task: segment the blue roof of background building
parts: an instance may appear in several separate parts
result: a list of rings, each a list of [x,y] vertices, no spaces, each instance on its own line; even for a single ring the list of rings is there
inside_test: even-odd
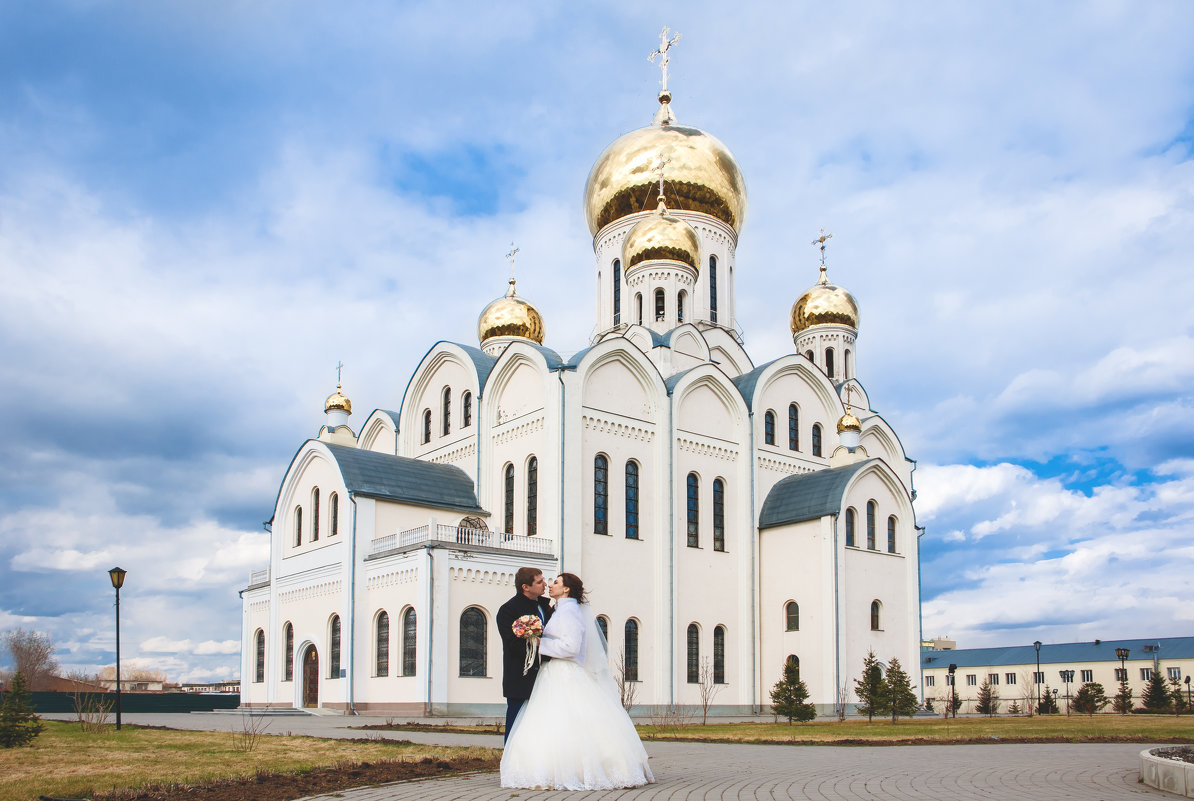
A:
[[[1046,665],[1104,661],[1118,662],[1115,652],[1117,648],[1127,648],[1131,652],[1128,661],[1148,660],[1187,659],[1194,658],[1194,636],[1165,638],[1117,640],[1103,640],[1092,642],[1041,644],[1040,663]],[[1035,647],[1031,644],[1014,646],[949,650],[922,650],[922,669],[947,668],[951,663],[963,668],[1008,665],[1035,665],[1037,657]]]
[[[489,514],[478,505],[472,481],[466,473],[455,467],[340,445],[326,444],[328,450],[336,461],[349,492],[369,497],[398,501],[416,505],[483,514]]]
[[[849,465],[803,474],[789,476],[776,483],[765,499],[760,513],[759,530],[815,519],[840,512],[843,495],[847,484],[856,473],[876,460],[872,459]]]

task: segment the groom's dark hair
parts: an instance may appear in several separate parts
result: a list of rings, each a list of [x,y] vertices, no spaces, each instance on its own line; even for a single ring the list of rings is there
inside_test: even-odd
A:
[[[520,567],[516,573],[515,578],[516,590],[522,594],[524,586],[532,586],[537,576],[542,574],[542,570],[532,567]]]

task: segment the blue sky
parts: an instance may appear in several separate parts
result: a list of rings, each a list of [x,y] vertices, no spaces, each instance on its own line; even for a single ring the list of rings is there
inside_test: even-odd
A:
[[[857,295],[863,311],[858,376],[917,462],[925,635],[952,634],[962,646],[1191,634],[1194,566],[1194,160],[1194,7],[1186,3],[751,4],[728,13],[724,4],[521,4],[119,3],[7,2],[0,7],[0,370],[8,396],[8,435],[0,443],[0,631],[17,625],[52,633],[63,665],[91,670],[112,662],[111,590],[104,571],[116,563],[130,570],[122,605],[122,656],[181,681],[228,677],[237,671],[240,586],[266,559],[266,520],[283,470],[298,444],[317,430],[339,360],[360,421],[373,407],[395,408],[415,363],[437,338],[473,342],[476,313],[504,288],[508,242],[519,242],[519,289],[545,313],[549,345],[564,354],[584,348],[592,327],[591,246],[579,202],[586,174],[606,143],[651,119],[659,72],[645,60],[665,23],[684,35],[671,60],[676,116],[716,134],[738,157],[751,195],[736,271],[738,314],[756,364],[790,351],[787,308],[816,278],[816,229],[831,230],[830,275]]]

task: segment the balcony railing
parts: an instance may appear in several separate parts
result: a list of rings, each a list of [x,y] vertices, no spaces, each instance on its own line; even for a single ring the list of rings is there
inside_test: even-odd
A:
[[[478,529],[437,524],[433,527],[426,525],[373,539],[370,544],[369,555],[374,555],[395,549],[424,544],[458,545],[464,548],[478,547],[527,552],[550,556],[555,553],[551,539],[524,536]]]
[[[255,586],[269,583],[270,579],[270,568],[266,568],[261,570],[254,570],[250,572],[250,574],[248,586],[252,587]]]

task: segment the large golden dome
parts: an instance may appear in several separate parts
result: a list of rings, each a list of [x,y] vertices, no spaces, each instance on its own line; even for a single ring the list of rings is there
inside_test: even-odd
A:
[[[800,297],[792,307],[790,321],[792,333],[797,334],[813,326],[820,325],[843,325],[857,330],[860,319],[859,305],[852,294],[843,288],[828,282],[827,274],[823,267],[820,281]]]
[[[686,222],[667,213],[667,209],[661,199],[658,213],[649,215],[631,228],[623,243],[623,260],[626,269],[645,261],[664,260],[686,264],[695,269],[699,269],[700,259],[700,242],[696,231]]]
[[[621,136],[605,149],[592,168],[585,186],[584,203],[587,222],[593,235],[610,223],[645,209],[659,186],[653,171],[661,156],[667,163],[668,198],[675,210],[701,212],[720,219],[736,231],[740,231],[746,210],[746,187],[739,166],[726,146],[713,136],[696,128],[677,125],[670,109],[670,92],[660,92],[661,107],[652,124]]]
[[[478,336],[481,343],[495,337],[520,337],[542,344],[545,334],[545,326],[541,315],[529,302],[516,294],[515,281],[511,278],[507,293],[486,306],[480,315],[478,321]]]

